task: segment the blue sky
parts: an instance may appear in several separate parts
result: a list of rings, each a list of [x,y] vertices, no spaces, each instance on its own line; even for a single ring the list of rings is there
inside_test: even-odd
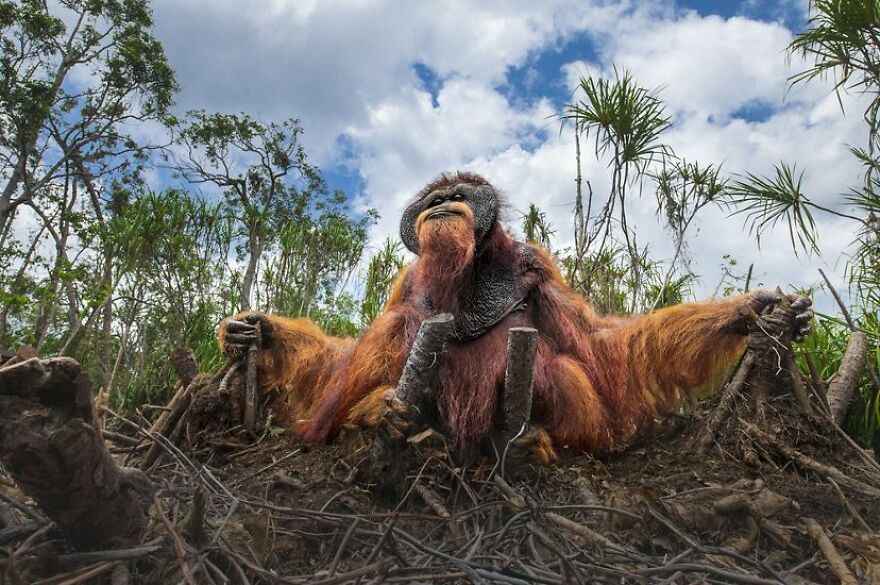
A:
[[[864,141],[858,97],[844,99],[848,114],[844,117],[827,81],[787,91],[786,79],[803,63],[786,61],[785,48],[806,20],[806,0],[743,1],[603,0],[457,0],[417,3],[400,0],[265,0],[257,10],[236,0],[154,0],[157,36],[163,41],[182,87],[178,108],[247,112],[268,121],[297,116],[304,126],[306,148],[334,186],[355,196],[359,208],[375,207],[383,216],[371,235],[374,243],[394,234],[403,203],[428,180],[447,169],[480,171],[504,191],[514,212],[536,202],[549,214],[559,247],[569,244],[574,174],[573,135],[560,131],[554,116],[572,99],[579,75],[609,75],[615,66],[628,69],[643,86],[657,89],[675,123],[664,139],[681,157],[722,165],[726,173],[767,172],[782,159],[806,170],[805,183],[812,199],[834,207],[859,173],[844,146]],[[740,221],[719,210],[708,210],[694,226],[689,253],[691,267],[702,277],[695,296],[707,297],[716,289],[725,255],[733,255],[744,266],[753,261],[761,282],[809,286],[817,281],[816,267],[825,267],[842,278],[843,258],[855,227],[828,217],[818,217],[824,256],[794,258],[783,230],[765,237],[761,249],[748,237]],[[672,257],[672,242],[656,215],[649,187],[644,198],[632,200],[629,215],[636,221],[640,240],[650,243],[655,258]],[[599,194],[609,186],[606,162],[586,155],[582,172]]]

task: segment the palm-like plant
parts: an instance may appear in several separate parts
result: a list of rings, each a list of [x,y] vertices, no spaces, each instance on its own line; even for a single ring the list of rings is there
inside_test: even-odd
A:
[[[598,242],[598,248],[591,253],[603,251],[612,233],[613,224],[619,224],[626,245],[634,280],[640,282],[640,253],[634,235],[627,222],[626,205],[629,187],[643,177],[649,165],[669,155],[671,151],[661,140],[662,133],[670,126],[671,120],[665,113],[665,105],[653,92],[638,85],[628,71],[619,72],[615,67],[613,79],[587,77],[580,80],[579,88],[584,97],[566,106],[561,117],[574,122],[576,132],[593,141],[594,151],[598,158],[607,157],[611,173],[611,188],[598,216],[593,221],[584,251]],[[631,302],[631,310],[635,308],[640,295],[637,287]],[[588,290],[590,277],[587,273],[586,280]]]
[[[546,217],[546,213],[539,208],[534,204],[530,204],[527,212],[521,214],[521,224],[523,232],[527,241],[535,243],[549,251],[551,247],[551,239],[555,233]]]

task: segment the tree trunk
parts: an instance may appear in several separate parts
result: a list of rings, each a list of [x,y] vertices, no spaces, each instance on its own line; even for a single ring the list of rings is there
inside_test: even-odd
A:
[[[110,294],[105,301],[102,308],[102,331],[101,360],[102,364],[100,385],[106,388],[110,385],[116,370],[116,364],[111,368],[111,342],[113,322],[113,298]],[[112,268],[112,255],[108,252],[104,258],[104,266],[102,278],[102,285],[105,290],[112,290],[113,269]],[[125,341],[123,339],[120,344],[120,352]],[[116,363],[119,361],[117,357]]]
[[[253,286],[255,280],[257,267],[262,251],[262,239],[259,233],[259,228],[256,224],[250,227],[248,242],[249,258],[247,267],[242,280],[239,305],[242,311],[251,310],[250,299]]]

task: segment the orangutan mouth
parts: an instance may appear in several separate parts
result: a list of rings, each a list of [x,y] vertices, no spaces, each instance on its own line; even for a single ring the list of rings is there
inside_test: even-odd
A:
[[[448,216],[463,216],[464,214],[457,210],[444,207],[441,207],[431,211],[426,215],[425,219],[427,220],[436,219]]]

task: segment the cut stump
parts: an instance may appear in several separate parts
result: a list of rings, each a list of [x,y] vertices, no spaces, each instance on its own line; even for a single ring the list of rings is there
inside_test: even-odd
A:
[[[97,424],[97,415],[89,377],[74,360],[67,358],[40,360],[35,358],[0,369],[0,459],[24,493],[35,500],[49,518],[55,522],[73,546],[82,550],[137,544],[147,525],[148,508],[152,498],[152,484],[140,470],[118,466],[108,452]]]

